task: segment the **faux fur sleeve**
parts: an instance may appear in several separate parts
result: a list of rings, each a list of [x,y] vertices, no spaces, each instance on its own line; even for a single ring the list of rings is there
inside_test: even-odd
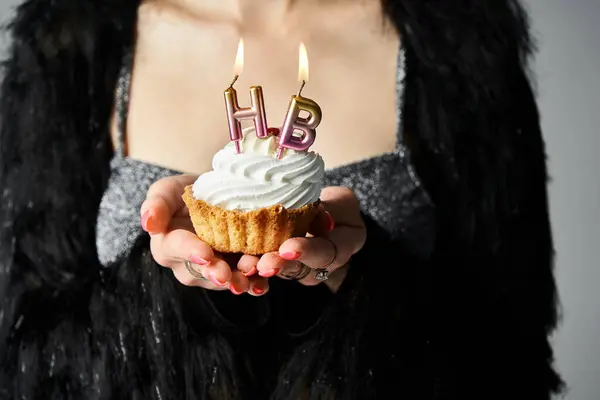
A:
[[[407,51],[407,77],[404,116],[408,132],[415,135],[422,156],[417,167],[436,203],[438,230],[435,254],[429,282],[431,311],[427,324],[430,345],[436,355],[432,365],[435,386],[457,398],[516,399],[548,399],[560,386],[560,379],[553,366],[553,353],[548,338],[557,323],[556,288],[553,273],[553,245],[548,206],[546,156],[537,107],[527,65],[534,49],[526,13],[518,0],[484,1],[408,1],[384,1],[395,20]]]
[[[39,398],[44,391],[52,399],[52,391],[71,384],[62,374],[77,366],[73,348],[89,343],[86,318],[90,293],[100,277],[95,247],[95,227],[98,205],[108,174],[108,161],[112,151],[107,128],[112,100],[106,86],[114,84],[117,69],[106,49],[118,32],[98,16],[87,12],[84,1],[79,8],[67,7],[68,1],[60,0],[52,2],[31,0],[21,4],[11,25],[12,43],[3,72],[0,103],[0,185],[2,196],[0,208],[0,382],[0,398]]]

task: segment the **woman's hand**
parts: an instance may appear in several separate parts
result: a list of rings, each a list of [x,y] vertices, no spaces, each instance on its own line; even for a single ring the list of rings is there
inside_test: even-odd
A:
[[[280,246],[279,251],[263,255],[260,259],[254,256],[243,256],[240,262],[247,268],[252,265],[256,266],[259,275],[265,277],[277,276],[289,279],[298,279],[303,285],[314,285],[325,282],[333,292],[337,291],[346,275],[348,263],[351,257],[363,247],[366,240],[366,229],[360,213],[359,201],[350,189],[343,187],[327,187],[321,193],[321,211],[311,226],[310,232],[311,236],[289,239]],[[319,275],[326,280],[318,279]]]
[[[224,256],[213,251],[210,246],[199,239],[195,233],[187,208],[182,198],[185,186],[193,183],[197,177],[188,175],[180,175],[159,180],[150,187],[147,197],[140,210],[142,227],[151,235],[151,251],[154,258],[157,263],[172,270],[177,280],[187,286],[197,286],[214,290],[229,290],[235,294],[247,293],[257,296],[263,295],[268,289],[268,283],[266,278],[256,274],[256,270],[248,269],[243,262],[236,268],[231,268]]]
[[[157,263],[172,270],[177,280],[188,286],[198,286],[213,290],[229,290],[235,294],[248,293],[255,296],[263,295],[269,288],[267,279],[276,276],[286,279],[295,279],[305,285],[314,285],[324,282],[335,292],[345,277],[345,267],[352,256],[363,247],[366,237],[366,232],[360,213],[359,204],[352,191],[343,187],[330,187],[322,190],[320,211],[310,227],[310,236],[290,239],[281,245],[278,252],[268,253],[260,257],[245,255],[236,260],[230,256],[214,252],[209,245],[201,241],[196,235],[186,206],[181,197],[185,187],[195,181],[195,176],[182,175],[162,179],[152,185],[140,210],[142,227],[151,235],[151,252]],[[321,277],[327,277],[325,281],[317,279],[319,270]]]

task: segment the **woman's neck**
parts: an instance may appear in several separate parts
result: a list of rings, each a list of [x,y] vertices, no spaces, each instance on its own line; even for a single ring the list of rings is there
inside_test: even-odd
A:
[[[144,0],[145,3],[152,3],[162,8],[175,10],[180,14],[184,14],[193,19],[201,20],[212,19],[216,21],[230,21],[237,24],[244,32],[246,27],[269,29],[278,25],[286,24],[291,20],[308,18],[318,7],[322,12],[324,7],[334,15],[352,5],[378,4],[379,0],[256,0]]]
[[[247,17],[254,17],[257,15],[282,16],[297,4],[298,0],[147,0],[147,2],[162,3],[166,6],[173,6],[195,15],[200,15],[208,13],[213,13],[219,15],[227,15],[231,18],[241,20]],[[312,0],[303,0],[303,2],[312,2]]]

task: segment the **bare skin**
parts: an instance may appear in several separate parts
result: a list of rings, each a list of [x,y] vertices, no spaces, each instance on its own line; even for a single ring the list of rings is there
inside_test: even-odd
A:
[[[193,182],[195,176],[211,169],[212,156],[229,141],[224,105],[223,93],[232,78],[232,69],[239,37],[245,38],[245,69],[235,86],[242,106],[249,105],[248,87],[252,85],[263,85],[269,126],[279,127],[284,118],[290,97],[298,91],[298,46],[301,41],[307,46],[310,65],[310,79],[302,94],[320,103],[324,118],[317,130],[317,140],[311,149],[320,152],[329,168],[347,164],[393,150],[396,142],[396,98],[395,83],[399,40],[391,27],[383,22],[379,0],[307,0],[291,2],[287,0],[147,0],[140,8],[127,135],[127,156],[187,173],[188,176],[169,178],[154,185],[140,211],[143,226],[152,236],[152,253],[159,264],[169,267],[183,284],[217,290],[228,289],[235,294],[263,295],[268,289],[268,279],[281,272],[298,268],[299,261],[315,270],[328,263],[336,256],[327,285],[335,293],[346,275],[348,261],[364,244],[366,234],[356,199],[346,188],[327,188],[322,192],[323,209],[313,228],[317,236],[326,236],[336,245],[337,254],[329,241],[320,237],[294,238],[284,243],[278,251],[258,257],[244,256],[231,265],[232,261],[212,250],[195,236],[181,200],[182,184]],[[199,259],[194,268],[210,280],[192,279],[182,261]],[[312,274],[300,282],[307,285],[319,284]]]
[[[263,85],[269,125],[277,127],[282,124],[290,98],[298,89],[298,45],[303,40],[307,47],[310,65],[310,79],[303,93],[319,103],[323,111],[323,120],[317,130],[317,139],[312,149],[320,153],[326,161],[327,167],[334,167],[393,150],[395,142],[395,77],[399,41],[391,27],[383,24],[378,0],[296,1],[292,7],[283,0],[238,1],[206,0],[157,0],[145,2],[140,9],[127,138],[130,157],[184,172],[199,174],[210,170],[212,157],[228,140],[223,93],[232,78],[232,69],[239,38],[244,37],[246,47],[244,71],[236,85],[241,106],[249,105],[249,85]]]

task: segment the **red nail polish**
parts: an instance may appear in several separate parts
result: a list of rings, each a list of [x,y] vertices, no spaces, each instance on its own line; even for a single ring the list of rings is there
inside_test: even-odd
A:
[[[210,264],[210,262],[196,255],[193,255],[189,257],[191,262],[201,266],[205,266]]]
[[[218,286],[224,286],[228,283],[226,282],[222,282],[217,279],[213,274],[209,274],[209,278],[211,282]]]
[[[272,277],[278,274],[280,270],[281,269],[271,269],[273,270],[263,271],[259,271],[259,275],[263,277],[268,278]]]
[[[327,232],[331,232],[335,227],[335,222],[331,214],[327,211],[325,211],[325,214],[327,218]]]
[[[255,267],[253,267],[250,271],[243,273],[242,274],[247,277],[253,276],[257,272],[257,268]]]
[[[253,293],[257,295],[261,295],[265,293],[265,290],[262,289],[257,287],[255,287],[251,289]]]
[[[296,260],[300,258],[301,254],[302,253],[296,252],[286,252],[281,254],[280,253],[280,257],[287,260]]]
[[[236,288],[235,287],[235,286],[230,284],[230,286],[229,288],[232,293],[236,295],[240,295],[244,293],[245,292],[240,291]]]
[[[148,225],[149,219],[151,218],[151,214],[150,210],[147,210],[143,215],[141,221],[141,225],[144,231],[149,232]]]

